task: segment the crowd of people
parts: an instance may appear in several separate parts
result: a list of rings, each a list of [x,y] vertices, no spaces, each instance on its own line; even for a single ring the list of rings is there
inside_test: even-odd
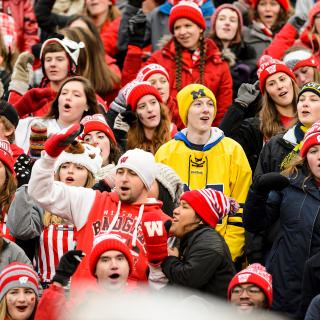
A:
[[[185,292],[179,299],[186,303],[191,295],[213,305],[215,297],[240,316],[252,313],[264,320],[274,314],[291,319],[320,320],[320,209],[320,2],[313,0],[0,0],[0,320],[72,319],[73,310],[80,310],[99,296],[105,296],[105,306],[111,298],[143,293],[155,298],[170,292],[170,288],[184,288]]]

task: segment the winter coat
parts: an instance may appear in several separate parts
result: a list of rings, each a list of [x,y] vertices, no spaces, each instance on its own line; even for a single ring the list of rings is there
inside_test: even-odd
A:
[[[204,85],[214,92],[217,102],[217,113],[213,125],[215,126],[219,124],[224,114],[232,102],[232,80],[228,64],[221,59],[221,55],[219,50],[215,43],[210,39],[206,39],[206,46],[205,70],[204,79]],[[147,64],[153,63],[157,63],[163,66],[169,72],[170,90],[171,97],[175,97],[178,91],[176,83],[176,55],[173,40],[170,40],[168,44],[161,50],[154,52],[147,62]],[[186,57],[188,54],[190,62],[182,59],[182,88],[188,84],[200,82],[200,63],[199,59],[194,65],[189,53],[185,51]]]
[[[103,25],[100,30],[100,36],[103,43],[106,54],[107,54],[112,57],[115,57],[118,52],[117,44],[118,40],[118,35],[121,18],[122,17],[118,17],[112,21],[106,21]]]
[[[169,141],[159,148],[155,156],[157,162],[163,163],[171,167],[178,175],[186,187],[185,188],[190,190],[206,188],[212,188],[216,190],[223,191],[226,195],[235,199],[240,203],[244,203],[251,183],[251,172],[248,161],[240,145],[233,140],[224,136],[222,131],[217,128],[211,128],[211,136],[207,143],[199,150],[194,149],[187,138],[187,128],[176,134],[174,139]],[[229,247],[233,261],[235,261],[243,256],[244,242],[244,230],[242,226],[242,214],[240,213],[236,216],[228,216],[219,222],[216,229],[224,238]]]
[[[320,294],[315,297],[314,298],[311,302],[309,306],[306,314],[304,320],[317,320],[319,319],[320,309]]]
[[[300,168],[297,175],[290,177],[290,185],[279,192],[271,191],[269,195],[256,192],[250,190],[246,201],[243,218],[245,228],[250,232],[255,233],[266,229],[278,219],[280,219],[280,230],[274,242],[266,263],[267,270],[272,275],[273,285],[273,310],[286,313],[291,316],[297,313],[302,296],[302,278],[305,263],[312,253],[320,251],[320,240],[319,227],[320,219],[319,215],[320,203],[320,195],[318,187],[312,179],[304,180],[309,173],[306,168]]]
[[[235,270],[233,266],[229,250],[223,238],[219,235],[215,229],[205,225],[201,225],[196,229],[188,233],[181,239],[179,251],[179,258],[172,256],[167,257],[161,265],[164,273],[169,280],[170,284],[185,286],[193,289],[197,289],[205,293],[209,293],[219,297],[225,299],[227,295],[227,290],[229,283],[235,274]]]
[[[13,17],[17,33],[17,45],[20,52],[27,51],[31,52],[31,47],[39,42],[38,33],[38,26],[37,22],[32,5],[33,1],[29,0],[0,0],[0,11],[9,15]]]

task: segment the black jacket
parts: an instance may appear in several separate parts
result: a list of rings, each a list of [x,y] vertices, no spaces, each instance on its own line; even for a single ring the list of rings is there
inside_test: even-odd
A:
[[[229,250],[224,240],[216,230],[208,226],[202,225],[200,227],[186,235],[181,240],[179,252],[180,256],[179,258],[171,256],[167,257],[162,264],[162,269],[171,284],[185,286],[193,289],[197,289],[203,292],[213,294],[226,300],[228,285],[235,273]]]

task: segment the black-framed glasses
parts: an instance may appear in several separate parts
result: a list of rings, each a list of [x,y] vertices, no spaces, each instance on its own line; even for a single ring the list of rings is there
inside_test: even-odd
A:
[[[232,294],[239,296],[243,294],[244,290],[250,296],[255,296],[261,293],[262,292],[260,288],[256,286],[249,286],[245,288],[240,286],[237,286],[232,289]]]

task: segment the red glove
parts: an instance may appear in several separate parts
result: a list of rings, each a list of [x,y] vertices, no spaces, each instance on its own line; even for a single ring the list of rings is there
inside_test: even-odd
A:
[[[60,132],[51,136],[44,144],[44,148],[48,155],[52,157],[57,157],[65,150],[67,146],[73,142],[78,135],[82,132],[83,128],[83,126],[79,124],[73,124]]]
[[[17,110],[19,117],[22,117],[28,114],[30,114],[44,107],[45,105],[53,100],[56,94],[52,89],[48,88],[32,88],[25,93],[14,105],[15,109]]]
[[[167,244],[168,236],[168,231],[170,228],[172,223],[169,219],[164,222],[160,214],[154,212],[150,213],[144,213],[142,219],[142,229],[146,245],[147,257],[149,261],[154,264],[158,263],[168,256]]]

